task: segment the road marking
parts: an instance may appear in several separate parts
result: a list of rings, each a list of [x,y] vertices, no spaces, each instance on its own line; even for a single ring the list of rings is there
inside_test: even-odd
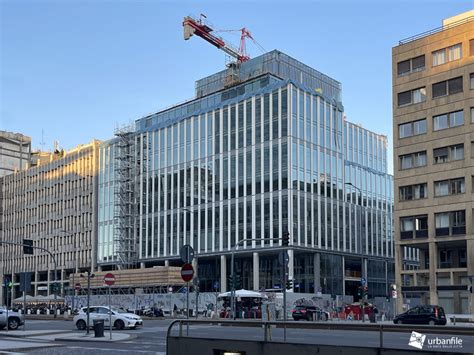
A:
[[[131,351],[130,349],[128,350],[112,348],[89,347],[88,347],[87,347],[70,346],[65,348],[72,349],[81,349],[106,351],[122,352],[126,352],[130,353]],[[154,353],[151,351],[147,351],[133,350],[133,353],[143,353],[147,354]],[[155,354],[165,354],[164,352],[160,353],[161,352],[155,352]]]

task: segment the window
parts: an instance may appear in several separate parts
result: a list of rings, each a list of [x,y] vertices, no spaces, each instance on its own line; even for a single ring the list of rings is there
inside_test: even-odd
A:
[[[470,56],[474,55],[474,39],[470,39],[469,43],[470,47]]]
[[[466,233],[465,226],[465,210],[459,211],[453,211],[449,212],[437,213],[435,215],[436,236],[462,235]]]
[[[423,120],[419,120],[402,124],[399,125],[399,138],[404,138],[416,135],[418,135],[426,133],[427,129],[426,123],[426,119],[421,119]]]
[[[408,169],[416,167],[426,166],[427,161],[426,160],[426,151],[421,151],[423,152],[419,152],[403,155],[400,156],[400,168],[401,170]]]
[[[455,94],[463,91],[462,80],[462,76],[436,83],[432,85],[432,97],[435,98],[443,96]]]
[[[440,250],[439,253],[439,267],[442,268],[448,268],[452,267],[452,251],[450,250]]]
[[[401,239],[412,239],[414,235],[417,238],[424,238],[428,236],[428,219],[427,215],[421,215],[417,216],[401,217],[400,222]]]
[[[465,181],[464,177],[460,178],[446,180],[438,181],[434,181],[434,193],[436,197],[440,197],[444,196],[460,194],[465,193]]]
[[[427,198],[427,186],[426,182],[421,184],[417,184],[408,186],[403,186],[399,188],[400,192],[400,201],[416,200],[421,199]]]
[[[398,106],[402,106],[412,104],[414,104],[426,101],[426,88],[424,87],[400,93],[398,93]]]
[[[464,111],[462,110],[452,112],[435,116],[433,116],[433,130],[436,131],[454,127],[464,125]]]
[[[462,44],[460,43],[455,45],[432,52],[433,64],[433,66],[436,66],[444,64],[452,61],[461,59],[462,55]]]
[[[400,76],[408,74],[412,72],[420,71],[424,69],[425,67],[425,55],[422,55],[417,57],[397,63],[397,74]]]
[[[470,76],[470,89],[474,89],[474,73],[471,73]]]
[[[443,147],[434,149],[433,152],[434,164],[440,164],[458,160],[464,160],[464,144],[452,145],[454,146]]]
[[[474,123],[474,107],[472,107],[470,108],[471,118],[471,123]]]

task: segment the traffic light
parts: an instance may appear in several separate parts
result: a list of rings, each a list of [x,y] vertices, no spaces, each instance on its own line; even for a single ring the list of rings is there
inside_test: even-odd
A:
[[[284,232],[283,234],[282,241],[282,245],[285,246],[289,246],[289,234],[288,232]]]
[[[228,277],[230,289],[232,289],[234,290],[239,288],[241,284],[241,276],[237,274],[234,274],[235,278],[231,275]]]
[[[362,286],[359,286],[358,289],[358,293],[357,294],[360,299],[362,297],[363,289],[362,291]]]
[[[293,280],[287,280],[286,283],[286,289],[289,290],[292,288],[293,284]]]
[[[12,289],[13,287],[13,282],[11,281],[10,280],[7,284],[8,289]]]
[[[50,284],[50,293],[56,294],[60,292],[60,284],[56,282],[54,282]]]
[[[24,254],[33,255],[34,253],[33,244],[33,240],[31,239],[23,239],[23,252]]]
[[[363,296],[366,297],[368,296],[368,286],[367,284],[363,286]]]

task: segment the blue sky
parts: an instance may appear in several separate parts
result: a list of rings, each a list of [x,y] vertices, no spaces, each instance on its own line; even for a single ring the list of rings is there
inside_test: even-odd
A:
[[[179,2],[142,0],[50,1],[0,0],[0,81],[0,129],[26,134],[33,138],[33,147],[40,148],[43,140],[45,150],[51,149],[55,140],[66,149],[88,142],[93,138],[104,140],[113,137],[113,128],[194,96],[194,81],[222,69],[225,64],[224,54],[197,37],[183,41],[182,16],[205,14],[218,29],[238,29],[245,25],[266,50],[278,49],[340,81],[343,86],[343,101],[348,119],[378,133],[387,135],[392,143],[391,72],[391,48],[401,39],[440,26],[442,19],[474,8],[474,1],[433,0],[375,1],[198,1]],[[262,53],[257,47],[250,43],[246,46],[252,57]],[[224,37],[238,46],[238,34],[224,33]]]

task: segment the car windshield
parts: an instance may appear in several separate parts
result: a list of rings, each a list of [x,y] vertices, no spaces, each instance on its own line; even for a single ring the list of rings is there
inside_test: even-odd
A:
[[[111,307],[111,309],[113,312],[121,314],[128,313],[128,312],[121,308],[115,307]]]
[[[306,309],[306,306],[303,306],[299,305],[301,306],[296,306],[295,309],[297,310],[301,310]]]

